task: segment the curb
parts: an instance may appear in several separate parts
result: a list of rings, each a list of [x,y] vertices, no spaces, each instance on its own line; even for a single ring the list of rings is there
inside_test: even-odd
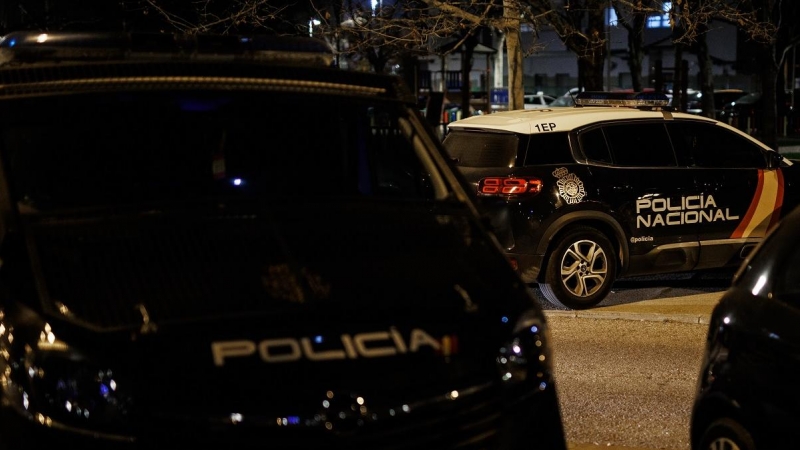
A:
[[[597,307],[583,310],[544,309],[545,317],[553,317],[576,318],[606,320],[630,320],[641,321],[674,322],[697,324],[709,324],[712,311],[725,291],[695,294],[675,297],[655,298],[628,303]]]
[[[674,322],[700,324],[709,324],[710,314],[685,314],[677,313],[673,314],[655,313],[629,312],[597,311],[572,311],[546,310],[544,312],[546,317],[558,317],[577,318],[607,320],[630,320],[641,321]]]

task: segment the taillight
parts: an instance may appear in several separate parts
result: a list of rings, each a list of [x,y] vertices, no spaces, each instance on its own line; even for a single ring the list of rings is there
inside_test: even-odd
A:
[[[478,194],[484,195],[513,196],[527,194],[536,194],[542,191],[542,181],[537,178],[497,177],[489,177],[480,180],[478,187]]]

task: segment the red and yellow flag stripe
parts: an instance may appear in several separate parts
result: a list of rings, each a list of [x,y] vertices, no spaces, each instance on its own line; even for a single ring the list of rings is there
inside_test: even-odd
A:
[[[747,212],[730,238],[764,237],[769,229],[773,227],[780,218],[781,209],[784,195],[784,179],[780,169],[764,170],[758,170],[758,184],[750,205]]]

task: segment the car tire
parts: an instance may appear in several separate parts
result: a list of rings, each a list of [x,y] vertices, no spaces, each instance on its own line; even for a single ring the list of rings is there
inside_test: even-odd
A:
[[[607,296],[615,280],[617,267],[615,251],[610,241],[605,235],[590,227],[576,227],[562,236],[549,255],[544,274],[544,282],[539,285],[544,297],[553,304],[570,309],[587,309],[595,306]]]
[[[701,437],[698,450],[756,450],[755,442],[750,434],[741,424],[734,420],[729,418],[723,418],[715,421],[710,424]]]

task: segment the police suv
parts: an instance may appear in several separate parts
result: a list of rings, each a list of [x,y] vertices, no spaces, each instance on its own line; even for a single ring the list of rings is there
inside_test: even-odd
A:
[[[513,111],[474,117],[451,123],[443,145],[485,203],[501,202],[505,215],[495,215],[496,233],[526,283],[538,283],[544,296],[555,305],[575,309],[591,308],[601,302],[619,277],[738,266],[771,227],[798,202],[798,166],[759,141],[734,128],[713,119],[672,111],[665,96],[655,93],[582,92],[573,108]]]

